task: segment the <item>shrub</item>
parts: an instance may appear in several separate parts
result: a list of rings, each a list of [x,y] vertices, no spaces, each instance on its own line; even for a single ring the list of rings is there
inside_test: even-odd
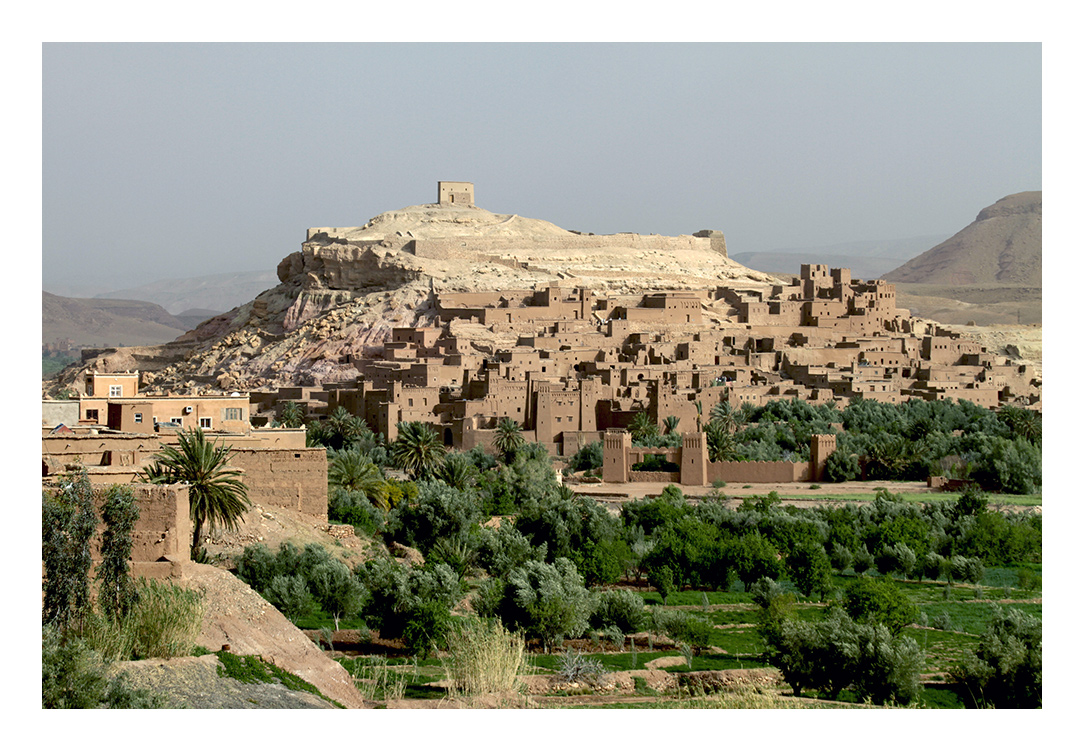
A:
[[[580,447],[574,455],[568,461],[566,467],[573,472],[584,470],[594,470],[603,466],[603,447],[601,441],[596,441]]]
[[[336,631],[338,630],[340,618],[348,618],[359,611],[365,593],[346,564],[336,559],[330,559],[316,565],[309,574],[309,589],[324,611],[333,616]]]
[[[967,657],[961,666],[952,672],[954,677],[966,686],[975,705],[1002,708],[1040,708],[1042,703],[1042,620],[1014,609],[1004,610],[999,608],[983,636],[975,654]]]
[[[425,555],[442,539],[462,540],[469,537],[483,517],[481,506],[472,492],[458,490],[438,481],[418,482],[418,496],[413,504],[397,506],[388,517],[387,534],[395,540],[417,548]]]
[[[834,543],[830,557],[830,562],[833,568],[840,572],[842,572],[852,565],[854,557],[851,551],[846,547],[838,543]]]
[[[888,575],[898,573],[905,577],[910,576],[915,568],[916,562],[916,555],[909,546],[903,543],[898,543],[891,546],[885,546],[875,558],[875,565],[882,574]]]
[[[658,632],[664,633],[677,642],[686,643],[699,650],[708,647],[714,628],[710,622],[702,618],[683,611],[656,609],[652,611],[653,628]]]
[[[935,580],[941,576],[945,569],[945,562],[944,557],[932,551],[927,553],[919,570],[920,577]]]
[[[160,700],[143,691],[131,689],[122,677],[108,679],[106,672],[106,665],[101,656],[82,640],[74,637],[66,639],[54,625],[46,625],[42,630],[42,709],[157,708],[164,706]]]
[[[892,581],[881,579],[859,578],[847,588],[844,600],[844,608],[852,619],[861,623],[884,624],[893,635],[899,635],[907,625],[915,621],[918,616],[918,611],[913,603],[899,589]]]
[[[953,622],[948,612],[943,611],[933,619],[931,626],[938,630],[949,631],[953,630]]]
[[[861,477],[861,468],[858,456],[842,451],[836,451],[827,459],[825,471],[825,480],[832,483],[838,483],[852,481]]]
[[[641,629],[646,617],[643,598],[635,593],[624,590],[608,590],[598,593],[598,602],[590,620],[591,627],[599,629],[615,626],[623,635],[637,632]]]
[[[770,542],[758,534],[750,533],[730,542],[724,549],[724,558],[747,589],[762,577],[777,579],[783,570],[775,549]]]
[[[401,637],[408,622],[418,618],[423,604],[433,602],[449,613],[461,597],[462,584],[458,576],[446,564],[430,564],[423,568],[410,568],[386,558],[369,560],[353,570],[367,593],[361,613],[368,623],[379,629],[382,637],[395,639]]]
[[[857,575],[861,575],[871,569],[874,565],[874,558],[864,546],[855,553],[852,564],[853,569]]]
[[[584,682],[592,684],[596,683],[607,673],[601,662],[596,659],[589,658],[570,649],[561,656],[557,670],[557,674],[564,682]]]
[[[655,472],[665,472],[670,473],[679,472],[680,468],[677,464],[666,459],[665,455],[657,454],[646,455],[645,459],[631,466],[631,471]]]
[[[407,614],[402,634],[405,646],[410,653],[426,658],[433,647],[445,644],[450,630],[451,622],[450,610],[442,603],[427,601],[416,605]]]
[[[976,460],[974,476],[981,484],[994,490],[1012,494],[1032,494],[1042,483],[1041,450],[1024,438],[1018,437],[1012,440],[993,436],[988,437]]]
[[[139,517],[139,510],[130,487],[115,485],[106,491],[101,517],[106,526],[101,539],[100,550],[101,560],[97,568],[96,576],[100,583],[98,594],[99,609],[110,618],[119,619],[127,615],[136,597],[135,587],[129,575],[129,564],[132,548],[132,530]]]
[[[475,618],[470,618],[453,625],[448,636],[448,655],[442,657],[442,663],[449,681],[449,696],[481,694],[512,691],[518,688],[520,675],[525,665],[523,638],[506,630],[499,620],[487,621]]]
[[[81,632],[84,620],[91,611],[89,576],[92,563],[90,544],[96,530],[97,522],[91,486],[86,471],[66,476],[62,480],[61,490],[55,494],[43,492],[42,505],[42,559],[44,571],[42,617],[42,624],[57,624],[63,632],[73,628],[77,634]]]
[[[300,575],[275,575],[262,595],[289,619],[295,623],[300,619],[312,613],[315,609],[317,604],[309,590],[306,579]]]
[[[118,619],[96,616],[88,620],[86,634],[87,644],[107,660],[120,660],[181,657],[192,655],[202,628],[204,608],[200,592],[183,588],[171,583],[141,579],[135,585],[136,598],[128,614]]]
[[[534,548],[528,538],[511,524],[503,524],[495,528],[487,527],[480,529],[479,544],[477,563],[493,577],[502,578],[515,568],[521,566],[530,560],[543,561],[546,557],[546,543]]]

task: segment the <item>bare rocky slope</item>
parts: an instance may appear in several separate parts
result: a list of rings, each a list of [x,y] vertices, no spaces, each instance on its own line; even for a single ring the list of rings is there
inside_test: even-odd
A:
[[[165,346],[117,348],[100,354],[65,371],[46,390],[76,384],[85,371],[141,370],[146,387],[156,390],[252,390],[271,386],[349,380],[358,376],[348,357],[381,345],[394,327],[430,324],[436,320],[434,292],[530,289],[554,283],[623,293],[670,288],[692,288],[739,282],[747,286],[768,286],[776,278],[741,266],[701,242],[676,251],[674,239],[651,235],[585,236],[540,220],[491,213],[482,208],[425,204],[381,214],[360,227],[314,229],[301,251],[286,256],[277,268],[280,283],[249,302],[212,319]],[[497,249],[487,253],[458,253],[455,248],[439,259],[414,253],[415,243],[440,239],[453,245],[456,239],[487,244]]]
[[[1042,274],[1041,251],[1042,194],[1039,190],[1009,195],[981,211],[975,221],[949,239],[884,275],[889,282],[949,285],[1010,285],[1018,287],[1040,287]]]

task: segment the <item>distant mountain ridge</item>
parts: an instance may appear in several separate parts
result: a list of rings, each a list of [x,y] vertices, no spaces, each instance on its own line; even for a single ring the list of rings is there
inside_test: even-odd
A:
[[[95,295],[95,299],[116,299],[145,300],[158,304],[171,314],[179,315],[194,309],[208,313],[206,317],[230,310],[251,300],[262,292],[279,284],[275,270],[235,272],[176,279],[161,280],[141,286],[108,292]]]
[[[975,221],[948,239],[885,275],[885,279],[892,282],[950,285],[1012,285],[1026,287],[1041,287],[1042,276],[1042,191],[1031,191],[1009,195],[980,211]]]
[[[159,344],[171,341],[193,327],[169,313],[159,305],[145,301],[131,300],[66,298],[42,291],[42,343],[52,343],[58,340],[71,340],[76,347],[109,346],[125,345],[130,346]]]
[[[748,267],[769,273],[793,275],[799,274],[801,264],[810,263],[825,264],[835,268],[850,268],[855,279],[869,279],[878,278],[908,260],[920,254],[945,238],[945,235],[926,235],[910,238],[887,240],[857,241],[812,247],[782,248],[759,252],[731,253],[731,258]]]

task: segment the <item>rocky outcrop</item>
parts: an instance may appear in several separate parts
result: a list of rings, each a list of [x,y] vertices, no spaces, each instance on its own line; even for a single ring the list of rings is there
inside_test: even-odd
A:
[[[351,380],[359,375],[350,364],[350,356],[368,353],[389,338],[392,328],[434,323],[434,292],[540,288],[555,283],[625,294],[662,289],[695,289],[735,283],[762,288],[778,280],[769,275],[751,270],[727,259],[724,235],[715,230],[677,237],[631,234],[598,236],[567,231],[548,222],[471,207],[426,204],[380,214],[361,227],[310,229],[301,250],[287,255],[276,269],[280,283],[243,305],[207,321],[162,349],[158,360],[149,351],[136,357],[124,348],[99,353],[62,373],[53,387],[79,384],[86,370],[112,371],[114,364],[139,362],[145,388],[164,390],[250,390],[278,385]]]

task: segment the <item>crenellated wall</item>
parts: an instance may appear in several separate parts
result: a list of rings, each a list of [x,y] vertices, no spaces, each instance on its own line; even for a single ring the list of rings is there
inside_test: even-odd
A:
[[[762,483],[786,483],[822,480],[826,460],[835,448],[835,435],[815,435],[811,437],[811,462],[719,461],[709,462],[707,442],[704,432],[683,433],[681,448],[661,448],[633,447],[629,432],[612,430],[604,434],[603,481],[610,483],[645,482],[672,482],[695,486],[704,486],[719,482]],[[652,454],[664,455],[666,459],[679,465],[679,473],[667,473],[632,471],[633,466]]]

